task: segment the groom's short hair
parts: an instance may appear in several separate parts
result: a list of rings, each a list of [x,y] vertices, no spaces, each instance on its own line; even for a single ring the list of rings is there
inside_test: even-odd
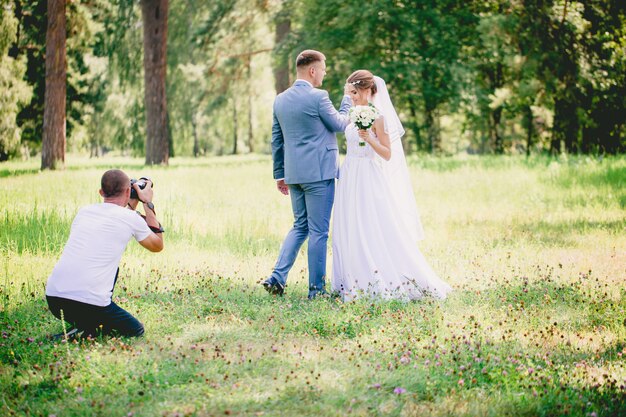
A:
[[[301,52],[298,56],[296,60],[296,68],[300,69],[306,67],[315,62],[325,61],[326,57],[321,52],[314,50],[306,50]]]

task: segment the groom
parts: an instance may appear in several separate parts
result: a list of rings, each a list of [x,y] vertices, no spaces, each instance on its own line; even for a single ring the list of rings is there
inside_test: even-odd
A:
[[[285,195],[290,195],[294,217],[294,224],[284,241],[272,274],[262,284],[269,293],[283,295],[288,273],[304,241],[308,236],[309,300],[325,292],[326,257],[330,215],[334,199],[335,181],[338,171],[338,147],[335,132],[343,132],[349,122],[348,113],[352,100],[345,95],[338,112],[333,106],[326,91],[315,88],[321,86],[326,72],[325,56],[316,50],[305,50],[299,54],[296,61],[297,79],[291,87],[276,97],[273,109],[272,143],[273,173],[279,191]]]

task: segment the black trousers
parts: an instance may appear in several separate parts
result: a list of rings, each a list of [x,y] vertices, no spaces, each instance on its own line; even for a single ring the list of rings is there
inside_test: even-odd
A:
[[[113,302],[105,307],[97,306],[59,297],[50,296],[46,296],[49,308],[55,317],[61,319],[61,311],[63,311],[63,319],[79,330],[84,332],[83,336],[92,336],[116,334],[129,337],[140,336],[144,335],[144,327],[136,318]]]

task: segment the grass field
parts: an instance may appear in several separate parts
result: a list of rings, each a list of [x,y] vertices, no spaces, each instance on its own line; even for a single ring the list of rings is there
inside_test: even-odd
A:
[[[414,188],[427,236],[420,246],[433,268],[456,289],[445,302],[427,299],[409,303],[361,300],[347,304],[327,297],[308,302],[306,259],[302,253],[292,271],[284,299],[268,296],[256,282],[268,275],[291,222],[290,202],[275,190],[268,156],[247,156],[206,159],[172,159],[170,167],[144,167],[141,160],[116,158],[92,160],[70,157],[65,172],[38,172],[39,161],[0,163],[0,415],[65,416],[536,416],[626,416],[626,158],[529,159],[501,157],[439,159],[422,157],[410,160]],[[51,343],[46,336],[63,330],[60,322],[48,312],[44,296],[45,282],[62,250],[72,218],[80,206],[97,201],[100,175],[109,167],[120,167],[132,176],[150,175],[155,183],[155,206],[166,231],[166,250],[152,255],[132,241],[124,256],[114,299],[145,323],[146,337],[134,340],[112,338],[68,343]]]

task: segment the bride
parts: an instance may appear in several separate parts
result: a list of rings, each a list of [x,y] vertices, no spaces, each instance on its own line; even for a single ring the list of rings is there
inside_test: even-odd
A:
[[[424,237],[413,194],[400,138],[404,135],[404,130],[390,99],[384,80],[365,70],[357,70],[347,79],[346,90],[355,105],[374,105],[381,114],[370,130],[360,130],[352,123],[346,128],[347,154],[340,171],[335,200],[332,246],[333,260],[332,289],[340,294],[344,300],[351,300],[363,295],[388,299],[412,300],[428,295],[444,299],[452,288],[437,276],[418,249],[416,242]]]

